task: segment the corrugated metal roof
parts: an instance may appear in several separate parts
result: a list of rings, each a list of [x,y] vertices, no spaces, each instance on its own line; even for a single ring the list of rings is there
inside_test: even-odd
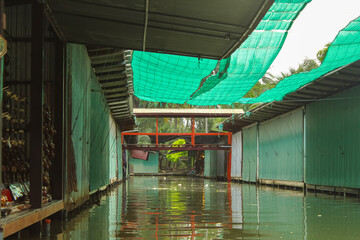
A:
[[[351,88],[360,84],[360,61],[356,61],[356,62],[338,69],[324,76],[285,96],[283,100],[278,102],[276,101],[270,103],[262,104],[252,109],[247,113],[237,115],[232,119],[227,119],[223,124],[223,130],[234,132],[240,131],[244,127],[257,122],[262,122],[301,107],[309,103],[318,101],[345,90]]]
[[[118,121],[122,123],[119,125],[125,127],[121,130],[126,130],[131,129],[134,124],[132,113],[132,99],[131,95],[133,91],[131,71],[129,70],[129,66],[131,59],[131,52],[113,48],[92,48],[88,47],[88,51],[92,66],[105,96],[110,109],[114,117]],[[124,125],[130,125],[127,127]]]
[[[218,59],[229,56],[247,38],[267,12],[275,0],[229,0],[225,1],[211,0],[200,0],[196,1],[188,0],[179,1],[175,0],[162,1],[158,0],[137,0],[127,1],[105,0],[49,0],[48,3],[56,23],[63,35],[69,42],[80,43],[95,46],[105,46],[125,49],[142,50],[177,54]]]

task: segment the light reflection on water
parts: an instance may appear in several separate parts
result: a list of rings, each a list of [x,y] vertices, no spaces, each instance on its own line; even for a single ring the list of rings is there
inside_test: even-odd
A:
[[[51,237],[55,239],[180,239],[318,239],[360,239],[360,204],[358,200],[353,198],[336,197],[329,195],[316,196],[312,194],[304,196],[302,192],[289,190],[244,184],[233,183],[229,184],[206,179],[181,177],[131,177],[127,182],[117,188],[107,197],[102,199],[100,204],[82,212],[68,222],[63,233]]]

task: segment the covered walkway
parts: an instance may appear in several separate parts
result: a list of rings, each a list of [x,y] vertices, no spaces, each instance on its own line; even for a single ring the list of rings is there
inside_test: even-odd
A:
[[[244,97],[266,73],[281,49],[294,22],[311,0],[231,0],[169,1],[147,0],[122,1],[116,0],[42,0],[0,0],[0,97],[2,145],[0,149],[1,181],[1,204],[0,239],[281,239],[357,239],[359,234],[357,213],[359,209],[360,189],[359,171],[360,117],[360,18],[355,19],[341,29],[329,48],[322,64],[316,69],[287,77],[259,96],[251,98]],[[160,131],[159,119],[191,119],[187,131],[166,131]],[[197,131],[196,119],[225,118],[215,131]],[[182,110],[175,108],[137,108],[136,101],[151,102],[156,106],[169,104],[186,106]],[[141,118],[153,118],[154,131],[140,133],[138,124]],[[139,136],[148,136],[148,143],[140,143]],[[235,108],[249,104],[246,111]]]

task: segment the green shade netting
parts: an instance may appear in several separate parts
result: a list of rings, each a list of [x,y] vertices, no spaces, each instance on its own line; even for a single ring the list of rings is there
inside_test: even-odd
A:
[[[282,100],[285,95],[294,91],[330,72],[338,68],[354,62],[360,59],[360,16],[358,18],[349,23],[344,29],[340,31],[335,39],[329,47],[323,63],[317,68],[310,71],[297,74],[286,78],[279,82],[276,87],[265,92],[256,98],[243,98],[238,102],[245,103],[262,103]]]
[[[229,104],[233,103],[247,93],[265,73],[277,55],[281,48],[292,23],[310,0],[276,0],[272,6],[254,31],[242,45],[230,57],[219,62],[215,60],[165,54],[134,51],[132,59],[133,79],[135,95],[141,99],[149,101],[154,101],[174,103],[182,103],[187,102],[194,105],[206,105]]]
[[[269,10],[263,19],[254,31],[244,43],[227,59],[221,60],[219,72],[215,75],[208,78],[202,87],[193,97],[188,103],[196,105],[204,105],[231,104],[239,99],[240,96],[244,96],[264,75],[276,57],[282,47],[288,31],[296,17],[309,1],[276,1]]]
[[[163,102],[183,104],[199,86],[201,80],[210,74],[216,66],[218,61],[210,59],[200,59],[193,57],[156,53],[143,52],[139,51],[133,51],[132,62],[134,92],[137,97],[143,100],[157,102]]]

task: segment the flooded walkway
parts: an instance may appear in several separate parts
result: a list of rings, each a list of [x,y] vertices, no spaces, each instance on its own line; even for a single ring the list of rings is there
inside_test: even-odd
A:
[[[191,239],[343,239],[360,239],[360,202],[356,199],[337,196],[308,194],[305,198],[302,192],[265,187],[258,188],[254,185],[218,182],[212,180],[183,177],[131,177],[125,184],[121,185],[108,196],[103,198],[99,205],[95,205],[91,208],[83,211],[66,224],[66,230],[61,234],[53,237],[57,239]]]

